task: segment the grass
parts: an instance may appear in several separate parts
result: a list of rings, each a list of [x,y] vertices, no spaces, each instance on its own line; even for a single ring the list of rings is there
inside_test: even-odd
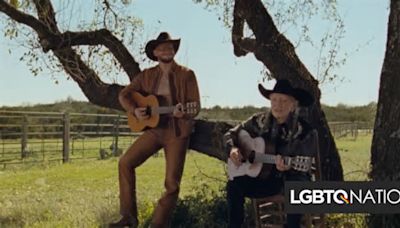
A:
[[[114,219],[118,218],[118,207],[119,203],[118,192],[117,159],[113,158],[105,161],[80,161],[69,164],[54,166],[41,165],[24,170],[25,169],[8,170],[0,172],[0,227],[21,227],[25,226],[34,227],[98,227],[109,222]],[[217,189],[224,184],[224,165],[217,160],[195,153],[190,153],[188,155],[181,187],[182,196],[189,195],[194,191],[196,186],[203,182],[209,182],[212,188]],[[153,206],[163,191],[163,181],[165,166],[163,156],[150,158],[145,164],[137,169],[137,183],[138,205],[141,210],[142,219],[150,213]],[[208,178],[205,175],[220,177],[220,181]],[[200,171],[204,175],[199,175]]]
[[[368,173],[370,169],[369,162],[370,164],[370,151],[372,139],[372,135],[358,135],[357,139],[349,137],[341,138],[335,140],[341,159],[343,169],[344,179],[346,181],[363,181],[368,180]],[[331,227],[366,227],[365,218],[366,214],[329,214],[328,218]]]
[[[0,172],[0,227],[101,227],[113,220],[118,218],[118,210],[119,200],[118,195],[117,158],[105,160],[72,160],[70,164],[56,165],[46,162],[40,165],[25,167],[10,167]],[[212,189],[217,191],[225,185],[225,165],[215,159],[196,153],[189,153],[186,160],[184,175],[182,180],[180,197],[191,196],[205,183]],[[139,219],[142,221],[150,215],[157,200],[163,191],[163,183],[165,168],[164,156],[151,158],[137,169],[137,191],[140,214]],[[369,160],[369,150],[372,136],[359,136],[356,141],[347,138],[335,140],[340,152],[346,180],[365,180],[367,176]]]
[[[344,138],[336,139],[336,144],[341,158],[341,162],[343,167],[344,179],[347,181],[361,181],[368,180],[368,173],[370,169],[370,151],[372,139],[372,135],[359,135],[355,141],[353,138]]]

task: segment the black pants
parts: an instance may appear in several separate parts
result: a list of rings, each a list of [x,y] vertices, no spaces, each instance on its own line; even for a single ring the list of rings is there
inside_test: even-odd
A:
[[[240,176],[242,177],[237,177],[227,183],[227,197],[228,203],[229,223],[228,227],[233,228],[240,228],[243,222],[244,218],[244,203],[245,197],[256,198],[261,198],[274,195],[280,193],[283,188],[284,181],[280,178],[270,178],[266,180],[261,179],[257,178],[253,178],[248,176]],[[295,228],[300,227],[301,214],[287,214],[287,227],[291,228]],[[289,179],[295,179],[300,180],[304,178],[299,178],[293,177]]]

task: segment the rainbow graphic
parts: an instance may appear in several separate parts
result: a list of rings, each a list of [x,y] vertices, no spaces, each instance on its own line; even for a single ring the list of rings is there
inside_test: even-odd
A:
[[[346,204],[350,204],[349,198],[348,200],[346,197],[343,196],[345,195],[341,194],[340,197]]]

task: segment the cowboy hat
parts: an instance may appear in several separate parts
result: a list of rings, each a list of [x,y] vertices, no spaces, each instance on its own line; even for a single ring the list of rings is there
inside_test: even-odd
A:
[[[176,54],[180,44],[180,39],[171,39],[170,35],[166,32],[161,32],[157,38],[153,40],[151,40],[147,43],[145,48],[145,52],[148,57],[149,58],[154,61],[158,61],[157,57],[155,56],[154,55],[154,49],[160,44],[169,42],[173,44],[173,47]]]
[[[292,86],[288,80],[277,80],[276,84],[272,90],[265,89],[261,84],[257,85],[260,92],[265,98],[270,99],[270,95],[273,93],[279,93],[289,95],[293,97],[298,101],[300,106],[307,106],[311,105],[314,101],[314,99],[312,95],[303,89],[297,88],[292,87]]]

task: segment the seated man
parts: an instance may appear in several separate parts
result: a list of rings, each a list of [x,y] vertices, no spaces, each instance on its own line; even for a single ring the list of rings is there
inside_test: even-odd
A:
[[[316,153],[316,138],[310,125],[298,116],[298,106],[310,106],[313,102],[313,98],[309,93],[304,90],[292,87],[288,80],[278,80],[273,90],[267,90],[260,84],[258,88],[261,94],[271,102],[271,111],[254,115],[248,120],[229,130],[224,136],[226,148],[229,156],[228,166],[233,164],[236,168],[230,168],[227,172],[234,172],[244,166],[243,162],[247,160],[253,163],[255,156],[255,152],[243,146],[241,141],[252,140],[252,138],[261,138],[264,143],[273,145],[263,147],[262,155],[265,152],[275,154],[274,159],[275,165],[260,164],[259,173],[249,174],[258,168],[251,167],[248,175],[242,173],[235,175],[230,173],[230,179],[227,184],[227,192],[229,215],[229,227],[241,227],[244,215],[244,197],[260,198],[277,194],[282,192],[283,186],[285,180],[299,181],[309,181],[311,177],[309,172],[301,172],[293,169],[285,163],[283,157],[305,156],[311,159]],[[301,214],[292,214],[287,216],[287,227],[300,227]]]

